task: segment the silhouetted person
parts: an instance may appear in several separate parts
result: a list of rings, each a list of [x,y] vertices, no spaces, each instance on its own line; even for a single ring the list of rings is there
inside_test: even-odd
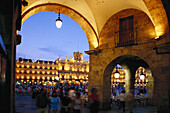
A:
[[[120,109],[123,108],[123,112],[125,112],[125,101],[126,99],[125,90],[122,90],[121,94],[120,95]]]
[[[76,95],[74,100],[73,101],[73,113],[81,113],[82,111],[82,103],[80,95],[80,92],[76,92]]]
[[[91,94],[89,96],[90,112],[91,113],[98,113],[99,109],[99,96],[95,93],[97,93],[97,89],[96,88],[92,88],[91,90]]]
[[[71,111],[71,99],[72,98],[68,97],[68,92],[65,92],[65,94],[63,98],[61,100],[61,112],[64,113],[70,113]]]
[[[125,105],[127,105],[127,109],[128,109],[130,113],[132,113],[134,104],[134,99],[133,90],[129,90],[131,91],[127,94],[126,100],[127,104]]]
[[[40,93],[41,94],[37,95],[36,99],[37,113],[48,113],[48,109],[47,106],[48,102],[48,98],[46,93],[47,92],[43,90],[45,89],[41,88]]]
[[[54,90],[53,89],[52,96],[53,97],[49,97],[50,103],[50,113],[55,113],[58,112],[56,113],[60,112],[60,100],[58,96],[56,91]]]

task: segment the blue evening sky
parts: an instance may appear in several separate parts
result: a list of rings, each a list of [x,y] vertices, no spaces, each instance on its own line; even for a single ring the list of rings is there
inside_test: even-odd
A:
[[[21,29],[22,30],[17,33],[22,35],[22,39],[21,44],[17,46],[17,54],[16,52],[17,59],[20,57],[28,59],[32,59],[35,61],[39,59],[40,60],[46,60],[55,61],[60,55],[62,59],[65,59],[67,55],[68,59],[70,59],[70,55],[71,57],[73,56],[73,52],[77,52],[78,51],[82,53],[83,53],[83,59],[84,57],[86,62],[87,60],[88,62],[89,56],[83,52],[89,50],[89,47],[87,38],[83,30],[82,29],[74,20],[67,16],[62,14],[60,16],[63,22],[63,24],[61,28],[60,29],[56,28],[55,20],[58,18],[58,13],[50,12],[40,12],[30,17],[22,24]]]

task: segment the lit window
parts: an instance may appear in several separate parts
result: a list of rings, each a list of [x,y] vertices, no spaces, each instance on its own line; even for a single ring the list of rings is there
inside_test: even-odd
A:
[[[51,73],[49,72],[48,70],[47,74]]]
[[[24,76],[21,76],[22,79],[24,79]]]
[[[58,74],[57,70],[56,72],[56,76]]]
[[[52,77],[52,80],[54,80],[54,77]]]
[[[24,73],[24,70],[21,70],[22,73]]]

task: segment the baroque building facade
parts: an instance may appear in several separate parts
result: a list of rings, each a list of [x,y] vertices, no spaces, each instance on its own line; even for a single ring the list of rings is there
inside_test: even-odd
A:
[[[73,85],[86,86],[88,85],[88,79],[89,65],[89,61],[87,61],[83,60],[83,54],[78,52],[74,52],[73,54],[73,58],[68,59],[66,56],[66,59],[61,59],[60,57],[54,61],[37,60],[35,63],[32,59],[27,59],[19,58],[16,62],[16,85],[28,85],[33,86],[31,85],[58,86],[65,86],[69,85],[69,86]],[[111,85],[114,86],[123,85],[125,88],[125,72],[121,66],[117,65],[118,66],[115,66],[111,75]],[[142,67],[141,67],[136,71],[135,78],[135,86],[147,86],[148,80],[146,70]],[[145,76],[146,77],[142,80],[140,79],[140,75],[142,72]],[[118,77],[115,76],[115,72],[119,73]]]
[[[30,59],[26,59],[20,58],[16,61],[16,85],[40,85],[57,86],[76,85],[84,86],[88,85],[88,79],[89,65],[89,61],[84,62],[86,61],[83,58],[83,54],[78,52],[74,52],[73,54],[73,58],[69,57],[71,58],[69,60],[66,56],[66,59],[61,59],[60,57],[54,61],[50,61],[38,60],[35,62]]]

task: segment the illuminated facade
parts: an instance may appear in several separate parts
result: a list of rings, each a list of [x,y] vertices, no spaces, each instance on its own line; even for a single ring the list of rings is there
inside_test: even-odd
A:
[[[59,55],[59,58],[55,61],[50,61],[38,60],[35,62],[30,59],[25,59],[19,58],[16,62],[16,84],[21,85],[48,85],[53,86],[60,85],[64,86],[69,85],[82,85],[84,86],[88,84],[88,79],[89,65],[89,61],[87,62],[86,63],[83,59],[83,54],[78,52],[74,52],[73,54],[73,58],[70,57],[70,61],[66,56],[66,59],[61,59]]]

